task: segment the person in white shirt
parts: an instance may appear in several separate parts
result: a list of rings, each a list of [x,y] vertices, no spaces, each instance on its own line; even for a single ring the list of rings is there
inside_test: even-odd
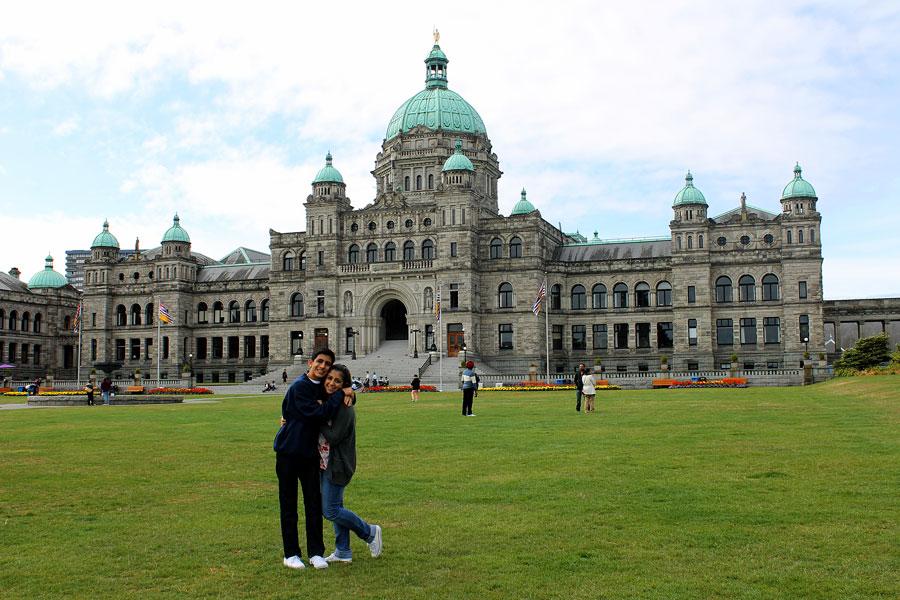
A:
[[[593,375],[586,371],[582,376],[583,387],[582,392],[585,402],[585,408],[584,406],[585,413],[590,413],[594,412],[595,384]]]

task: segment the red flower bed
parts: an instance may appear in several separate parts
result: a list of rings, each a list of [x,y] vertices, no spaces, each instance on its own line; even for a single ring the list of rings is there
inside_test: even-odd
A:
[[[210,394],[214,393],[210,389],[201,387],[185,388],[180,388],[164,387],[162,388],[153,388],[146,392],[148,394],[177,394],[181,395],[190,394],[194,395],[199,394]]]
[[[671,389],[676,388],[739,388],[747,387],[747,378],[723,378],[716,380],[706,380],[702,381],[684,380],[672,380],[671,385],[667,386]]]
[[[405,385],[403,386],[372,386],[365,388],[367,392],[394,392],[411,391],[411,385]],[[427,392],[434,392],[438,390],[434,386],[422,384],[424,385],[420,385],[420,391]]]

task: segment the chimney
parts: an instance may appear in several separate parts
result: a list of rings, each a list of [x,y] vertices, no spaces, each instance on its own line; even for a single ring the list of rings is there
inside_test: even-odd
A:
[[[16,267],[12,267],[9,272],[10,273],[8,274],[17,279],[19,279],[21,274],[20,270]]]

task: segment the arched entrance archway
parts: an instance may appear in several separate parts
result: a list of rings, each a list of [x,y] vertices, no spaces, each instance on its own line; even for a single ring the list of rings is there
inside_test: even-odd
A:
[[[387,302],[383,307],[380,315],[383,321],[385,340],[407,340],[409,335],[406,318],[407,312],[405,305],[399,300],[394,299]]]

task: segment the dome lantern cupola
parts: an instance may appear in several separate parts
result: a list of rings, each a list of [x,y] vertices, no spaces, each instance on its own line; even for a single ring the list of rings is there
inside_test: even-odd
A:
[[[438,87],[443,88],[447,88],[447,65],[449,61],[438,44],[440,37],[439,31],[434,30],[434,45],[431,51],[424,61],[426,65],[426,89],[430,89]]]
[[[108,220],[104,220],[102,232],[95,237],[91,245],[91,248],[112,248],[119,249],[119,243],[115,236],[109,232],[109,225]]]
[[[455,151],[444,163],[442,170],[441,177],[444,184],[457,186],[470,187],[472,182],[472,177],[474,173],[474,167],[470,159],[462,153],[462,139],[457,139],[455,143]]]
[[[69,283],[64,276],[53,269],[53,258],[49,254],[45,259],[45,268],[37,273],[29,279],[28,288],[33,289],[60,288],[65,286]]]
[[[180,224],[180,219],[176,212],[173,221],[173,225],[163,234],[162,243],[173,242],[190,243],[190,238],[187,232]]]
[[[527,200],[526,190],[523,188],[521,192],[520,200],[516,204],[511,212],[510,216],[528,214],[535,211],[536,209],[531,202]]]
[[[784,188],[782,196],[782,200],[793,198],[817,198],[816,193],[813,187],[807,181],[802,178],[802,170],[798,162],[794,169],[794,179],[789,182]]]
[[[332,164],[332,155],[329,151],[326,155],[326,164],[317,173],[312,183],[313,187],[313,195],[316,197],[330,196],[343,197],[345,188],[344,181],[341,174]]]
[[[693,182],[693,176],[689,170],[685,178],[685,185],[676,195],[673,202],[673,209],[682,205],[697,205],[708,206],[704,196],[700,190],[694,187]]]

